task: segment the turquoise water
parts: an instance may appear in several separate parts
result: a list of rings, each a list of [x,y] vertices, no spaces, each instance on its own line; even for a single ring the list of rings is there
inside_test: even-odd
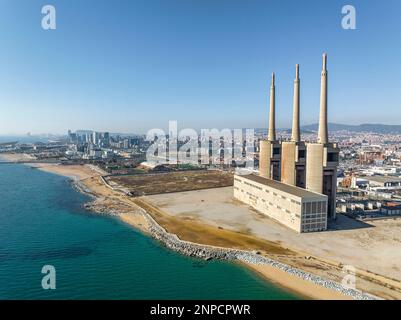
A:
[[[83,210],[81,205],[89,199],[73,189],[66,178],[32,169],[22,165],[0,164],[0,299],[296,299],[296,296],[266,282],[252,272],[233,263],[217,261],[207,262],[182,256],[166,249],[157,242],[143,235],[115,218],[94,215]],[[56,290],[44,290],[41,286],[42,275],[41,270],[44,265],[53,265],[56,269]]]

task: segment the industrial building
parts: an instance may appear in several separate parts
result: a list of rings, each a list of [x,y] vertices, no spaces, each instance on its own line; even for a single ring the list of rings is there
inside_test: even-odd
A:
[[[234,197],[292,229],[300,233],[326,230],[327,226],[327,196],[309,191],[305,189],[300,188],[256,175],[251,174],[244,176],[234,176]]]
[[[291,141],[278,141],[276,137],[275,122],[275,76],[273,72],[270,89],[270,104],[268,139],[260,141],[259,170],[259,175],[235,176],[234,183],[234,197],[252,206],[257,210],[277,220],[287,226],[299,232],[319,231],[327,229],[327,218],[336,219],[336,196],[338,156],[339,151],[336,145],[329,142],[328,137],[327,104],[328,77],[327,66],[327,55],[323,53],[323,63],[321,75],[320,106],[319,128],[317,142],[313,143],[301,141],[299,120],[300,108],[300,88],[299,65],[296,65],[294,85],[292,132]],[[292,200],[298,203],[298,207],[290,204]],[[279,199],[289,199],[289,202],[282,201]]]
[[[379,175],[369,176],[362,176],[358,177],[354,175],[349,177],[350,181],[350,187],[356,189],[360,189],[376,191],[381,190],[401,190],[401,177],[397,176],[383,176]]]

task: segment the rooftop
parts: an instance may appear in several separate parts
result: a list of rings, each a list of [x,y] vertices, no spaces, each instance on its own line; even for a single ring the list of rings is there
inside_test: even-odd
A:
[[[240,176],[240,177],[246,178],[253,181],[282,191],[295,196],[305,198],[314,198],[320,196],[326,197],[325,195],[318,193],[313,192],[302,188],[290,185],[277,181],[252,174],[248,174],[250,175],[244,175]]]

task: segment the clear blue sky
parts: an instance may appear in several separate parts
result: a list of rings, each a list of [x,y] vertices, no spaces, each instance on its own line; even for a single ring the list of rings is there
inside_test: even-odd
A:
[[[328,52],[329,84],[329,121],[349,124],[376,123],[401,124],[401,0],[365,0],[361,1],[313,0],[134,0],[130,1],[92,0],[0,0],[0,134],[64,132],[68,129],[90,129],[115,132],[143,132],[156,127],[166,128],[168,120],[179,120],[179,127],[208,128],[262,127],[267,125],[268,107],[268,89],[271,71],[277,73],[277,127],[289,127],[291,122],[294,65],[299,62],[301,74],[301,123],[306,124],[314,123],[318,120],[321,53]],[[41,27],[41,7],[46,4],[55,5],[57,12],[57,31],[44,31]],[[341,7],[346,4],[354,4],[357,12],[357,30],[342,30],[341,25]]]

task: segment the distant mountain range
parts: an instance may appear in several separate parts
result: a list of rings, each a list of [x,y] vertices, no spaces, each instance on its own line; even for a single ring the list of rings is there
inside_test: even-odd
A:
[[[340,131],[345,130],[353,132],[370,132],[386,134],[401,134],[401,125],[395,125],[375,124],[371,124],[349,125],[333,123],[329,123],[328,126],[329,131]],[[301,129],[303,131],[318,131],[318,124],[312,124],[310,125],[302,126]]]

